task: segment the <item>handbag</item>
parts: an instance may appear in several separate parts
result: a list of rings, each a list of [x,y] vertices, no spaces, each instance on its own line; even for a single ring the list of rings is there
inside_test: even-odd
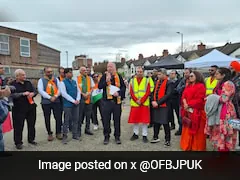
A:
[[[233,129],[236,130],[240,131],[240,120],[238,119],[231,119],[229,120],[228,121],[229,125],[232,126]]]
[[[192,124],[192,120],[188,117],[190,117],[190,113],[188,111],[182,118],[182,122],[183,126],[190,128]]]

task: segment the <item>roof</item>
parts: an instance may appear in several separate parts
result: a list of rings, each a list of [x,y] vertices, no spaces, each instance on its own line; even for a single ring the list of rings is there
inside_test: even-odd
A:
[[[177,60],[175,56],[177,55],[169,55],[164,57],[162,56],[160,61],[159,59],[159,61],[148,66],[145,66],[146,69],[163,68],[170,69],[182,69],[184,68],[184,64],[178,60]]]
[[[0,26],[0,28],[5,28],[6,29],[18,31],[31,34],[36,35],[38,34],[34,33],[33,33],[21,30],[16,29],[3,26]]]
[[[61,51],[55,49],[40,43],[38,43],[38,45],[43,46],[50,49],[55,51],[61,53]]]
[[[196,50],[190,51],[179,53],[179,55],[181,55],[184,59],[188,59],[193,53],[195,53],[200,57],[201,57],[207,54],[213,50],[214,49],[216,49],[223,53],[227,55],[229,55],[235,51],[240,48],[240,42],[236,43],[227,43],[223,46],[215,47],[206,49],[199,51],[201,50]]]

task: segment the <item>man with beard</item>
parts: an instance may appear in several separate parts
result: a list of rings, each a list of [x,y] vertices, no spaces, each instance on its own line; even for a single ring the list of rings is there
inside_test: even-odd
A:
[[[44,77],[40,78],[38,82],[38,91],[39,93],[42,97],[41,102],[45,120],[45,125],[47,130],[48,136],[48,141],[53,141],[53,133],[51,130],[51,121],[50,123],[51,117],[51,111],[53,111],[53,113],[56,123],[56,138],[60,140],[62,139],[62,137],[61,128],[62,124],[61,119],[62,121],[61,114],[61,105],[59,97],[60,96],[59,81],[57,78],[53,77],[53,72],[52,68],[48,67],[44,68]]]
[[[205,79],[206,93],[207,96],[212,94],[214,89],[217,85],[218,82],[215,77],[216,72],[218,68],[218,66],[214,65],[212,65],[209,70],[209,72],[210,76]]]
[[[232,81],[235,85],[235,95],[233,99],[233,103],[236,110],[237,118],[240,119],[240,63],[237,61],[232,61],[230,65],[230,67],[232,74]],[[238,133],[238,148],[236,149],[240,149],[240,130]]]
[[[141,67],[137,67],[136,70],[137,74],[136,77],[131,80],[130,84],[130,88],[131,102],[130,100],[131,109],[128,122],[129,123],[133,124],[133,131],[134,133],[132,137],[131,136],[131,141],[138,139],[139,131],[139,125],[142,124],[142,130],[143,142],[146,143],[148,142],[147,136],[148,132],[147,128],[149,123],[150,123],[150,99],[149,97],[154,88],[154,83],[151,78],[152,77],[149,78],[143,77],[143,68]]]

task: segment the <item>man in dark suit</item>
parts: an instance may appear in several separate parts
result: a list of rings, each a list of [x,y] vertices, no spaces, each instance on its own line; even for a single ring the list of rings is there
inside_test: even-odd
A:
[[[111,114],[113,114],[114,125],[115,133],[114,131],[115,140],[116,144],[121,144],[120,137],[120,124],[122,108],[122,101],[125,97],[125,95],[126,87],[122,77],[116,71],[116,66],[115,64],[110,62],[107,66],[107,70],[106,74],[104,74],[99,83],[98,87],[99,89],[103,89],[103,104],[102,102],[103,107],[103,111],[104,139],[104,143],[105,145],[109,143],[110,134],[111,134],[110,122],[111,118]],[[111,85],[116,87],[119,88],[119,91],[112,93],[111,92]]]

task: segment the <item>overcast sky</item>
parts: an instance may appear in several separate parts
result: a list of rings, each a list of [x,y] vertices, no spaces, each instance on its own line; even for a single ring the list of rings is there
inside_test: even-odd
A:
[[[238,0],[229,0],[224,2],[215,0],[183,0],[179,1],[173,0],[164,1],[156,0],[126,0],[117,1],[109,0],[89,0],[85,1],[77,0],[43,0],[39,1],[25,0],[18,1],[16,0],[0,0],[0,25],[20,29],[38,34],[38,41],[61,51],[61,64],[66,67],[66,55],[65,51],[69,51],[69,65],[73,59],[75,55],[86,54],[96,62],[106,59],[111,60],[115,60],[115,54],[122,50],[122,56],[128,55],[131,58],[136,58],[140,52],[146,57],[156,54],[161,56],[163,49],[168,49],[171,54],[174,54],[181,43],[180,35],[175,32],[179,31],[184,34],[184,42],[193,43],[198,43],[201,41],[207,45],[215,46],[224,45],[227,41],[236,42],[240,42],[239,32],[240,33],[239,11],[240,3]]]

